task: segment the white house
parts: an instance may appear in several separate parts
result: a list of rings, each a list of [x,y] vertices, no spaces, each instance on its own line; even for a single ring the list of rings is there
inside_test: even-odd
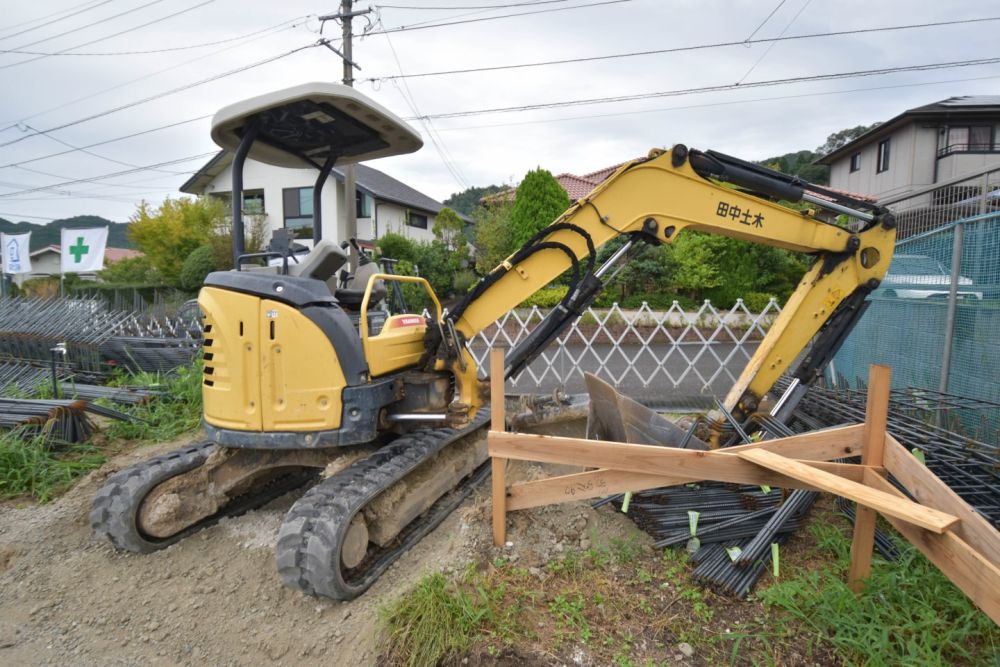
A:
[[[358,241],[366,247],[388,232],[400,233],[416,241],[433,241],[432,229],[437,215],[444,206],[439,202],[382,172],[359,163],[356,167],[356,201]],[[268,229],[267,238],[274,229],[289,228],[295,230],[298,239],[308,245],[312,243],[312,227],[313,189],[318,173],[315,169],[293,169],[271,166],[249,159],[245,162],[243,208],[244,214],[264,216]],[[217,196],[231,199],[232,183],[232,153],[221,151],[180,187],[181,192],[197,195]],[[324,186],[322,196],[322,236],[338,243],[347,240],[346,223],[343,214],[344,189],[342,169],[334,169],[332,173],[334,186],[328,183]]]
[[[14,284],[21,286],[25,282],[34,278],[60,276],[60,263],[61,253],[59,245],[48,245],[30,252],[32,268],[31,273],[11,275]],[[140,256],[142,253],[136,250],[123,248],[105,247],[105,267],[122,259]],[[83,280],[96,280],[96,272],[78,274]]]
[[[1000,127],[1000,96],[963,96],[950,98],[905,111],[819,159],[817,163],[830,165],[830,185],[839,189],[871,195],[880,200],[902,196],[928,186],[994,166],[1000,167],[1000,143],[997,132]]]

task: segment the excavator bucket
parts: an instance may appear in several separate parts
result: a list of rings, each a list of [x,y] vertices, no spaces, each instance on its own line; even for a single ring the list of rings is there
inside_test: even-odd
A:
[[[687,433],[655,411],[620,393],[610,384],[589,373],[584,373],[590,400],[586,438],[630,443],[678,447],[683,446]],[[708,450],[707,444],[692,436],[685,445],[687,449]]]

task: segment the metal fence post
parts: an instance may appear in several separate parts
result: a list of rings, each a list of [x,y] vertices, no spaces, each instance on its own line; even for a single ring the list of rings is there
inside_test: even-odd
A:
[[[948,390],[953,343],[955,320],[957,309],[958,290],[964,239],[964,223],[960,222],[955,225],[953,243],[949,292],[944,334],[939,391],[945,394]]]

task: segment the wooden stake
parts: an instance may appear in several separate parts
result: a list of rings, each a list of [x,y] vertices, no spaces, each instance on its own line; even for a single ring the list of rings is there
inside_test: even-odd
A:
[[[505,419],[505,389],[504,366],[505,349],[494,347],[490,353],[491,424],[488,439],[496,432],[506,432]],[[494,545],[499,547],[505,545],[506,484],[505,477],[507,459],[493,456],[491,460],[492,486],[492,528]]]
[[[862,465],[883,467],[889,398],[891,383],[891,368],[879,365],[871,365],[870,370],[863,438]],[[848,585],[856,593],[860,593],[864,587],[864,580],[870,576],[877,512],[858,503],[851,548],[851,563],[848,575]]]

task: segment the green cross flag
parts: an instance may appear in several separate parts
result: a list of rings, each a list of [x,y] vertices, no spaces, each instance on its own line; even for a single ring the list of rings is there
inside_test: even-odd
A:
[[[104,258],[108,233],[108,227],[73,229],[61,229],[61,272],[66,273],[91,273],[101,270],[104,265]]]

